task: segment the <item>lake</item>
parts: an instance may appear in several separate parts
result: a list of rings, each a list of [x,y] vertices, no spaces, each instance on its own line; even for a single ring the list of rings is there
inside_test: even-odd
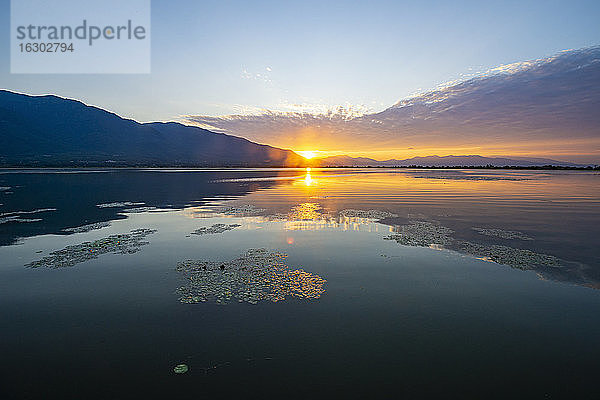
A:
[[[443,397],[590,398],[596,394],[600,355],[600,173],[589,171],[366,169],[83,170],[0,170],[0,322],[2,327],[0,389],[1,398],[176,398],[333,397],[340,398]]]

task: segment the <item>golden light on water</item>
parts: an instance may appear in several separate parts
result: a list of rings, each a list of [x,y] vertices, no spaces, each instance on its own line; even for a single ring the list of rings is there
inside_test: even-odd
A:
[[[293,207],[288,215],[288,220],[293,221],[312,221],[321,219],[324,216],[322,207],[317,203],[304,202]]]
[[[307,168],[307,172],[305,178],[304,177],[304,182],[306,186],[310,186],[312,183],[312,177],[310,172],[310,168]]]

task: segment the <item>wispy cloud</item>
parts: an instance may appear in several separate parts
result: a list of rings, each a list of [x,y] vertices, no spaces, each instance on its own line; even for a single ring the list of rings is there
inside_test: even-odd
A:
[[[241,78],[247,80],[251,80],[263,82],[269,84],[273,84],[273,81],[269,74],[272,70],[268,66],[264,71],[258,72],[253,72],[245,68],[242,69],[241,74]]]

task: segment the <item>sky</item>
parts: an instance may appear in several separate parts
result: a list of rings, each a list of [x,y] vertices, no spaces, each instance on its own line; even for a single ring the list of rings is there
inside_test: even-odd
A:
[[[600,43],[600,30],[597,18],[600,13],[600,2],[596,1],[389,1],[208,1],[152,0],[152,62],[150,74],[130,75],[10,75],[8,58],[10,6],[9,0],[1,0],[0,17],[2,21],[0,79],[2,88],[35,94],[53,93],[82,100],[140,121],[170,120],[186,114],[214,115],[255,112],[260,109],[317,111],[341,105],[359,110],[381,110],[407,96],[469,73],[503,64],[546,56],[565,49],[586,47]]]
[[[590,1],[396,1],[214,1],[152,0],[152,61],[150,74],[76,74],[56,75],[34,74],[10,74],[9,45],[10,1],[0,0],[0,50],[4,55],[0,60],[0,87],[30,94],[55,94],[84,101],[139,121],[179,120],[186,115],[220,115],[258,113],[265,110],[321,112],[342,106],[355,112],[381,111],[407,96],[433,88],[442,83],[504,64],[548,56],[565,49],[576,49],[600,44],[600,1]]]

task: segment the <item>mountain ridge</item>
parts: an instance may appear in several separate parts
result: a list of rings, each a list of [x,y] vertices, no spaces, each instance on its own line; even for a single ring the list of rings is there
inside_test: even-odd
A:
[[[305,164],[305,159],[292,151],[252,142],[247,139],[172,122],[158,122],[142,123],[121,117],[112,112],[71,99],[67,99],[54,95],[32,96],[0,89],[0,166],[68,166],[75,165],[106,166],[300,166]]]
[[[486,157],[477,155],[443,156],[431,155],[433,156],[419,156],[401,160],[395,159],[383,160],[379,161],[370,158],[360,157],[355,158],[347,156],[335,156],[318,159],[314,161],[321,166],[378,166],[401,167],[415,166],[422,167],[430,166],[433,167],[457,167],[461,166],[470,167],[479,167],[483,166],[502,167],[506,166],[519,167],[539,167],[553,165],[551,166],[572,167],[582,167],[586,165],[547,159],[533,159],[521,158],[517,159],[501,157]]]
[[[248,167],[275,166],[279,167],[334,166],[432,166],[499,167],[508,166],[531,167],[548,166],[580,167],[585,165],[543,158],[515,157],[486,157],[478,155],[420,156],[404,159],[377,160],[366,157],[337,156],[308,160],[291,151],[253,142],[247,139],[174,122],[156,122],[140,123],[134,120],[121,117],[116,113],[75,100],[52,95],[33,96],[0,89],[0,167],[68,167],[72,166],[111,167],[132,166],[181,167]]]

